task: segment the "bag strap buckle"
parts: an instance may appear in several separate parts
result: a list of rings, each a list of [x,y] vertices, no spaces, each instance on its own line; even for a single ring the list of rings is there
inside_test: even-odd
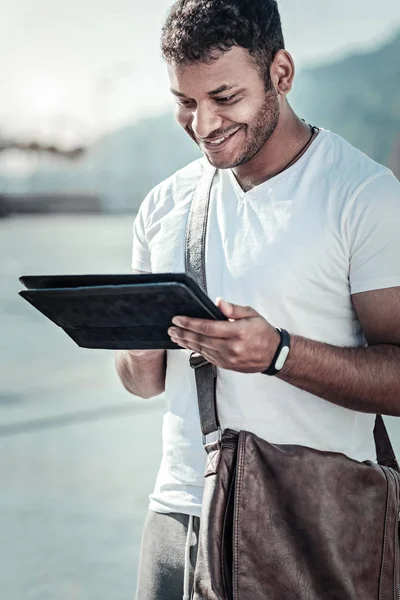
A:
[[[195,369],[200,368],[209,364],[210,364],[208,360],[203,357],[203,356],[196,352],[192,352],[190,356],[190,357],[189,361],[191,368]]]
[[[220,443],[221,443],[222,437],[222,431],[220,426],[218,426],[217,433],[218,433],[218,437],[217,441]],[[203,434],[202,435],[202,439],[204,448],[208,443],[207,440],[207,436]]]

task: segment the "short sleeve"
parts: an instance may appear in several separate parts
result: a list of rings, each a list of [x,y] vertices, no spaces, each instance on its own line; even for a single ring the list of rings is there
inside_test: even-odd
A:
[[[389,170],[368,181],[358,193],[352,203],[347,216],[346,225],[350,256],[349,273],[350,285],[352,294],[372,290],[400,286],[400,183]]]
[[[146,236],[146,219],[145,215],[147,202],[147,198],[141,206],[134,222],[133,228],[132,259],[131,266],[133,270],[139,270],[147,272],[151,272],[151,260],[149,246]]]

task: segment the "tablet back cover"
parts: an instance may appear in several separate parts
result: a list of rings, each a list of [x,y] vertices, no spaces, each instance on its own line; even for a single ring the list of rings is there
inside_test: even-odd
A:
[[[178,281],[168,281],[167,274],[155,281],[154,276],[126,275],[125,281],[131,281],[134,277],[138,283],[125,285],[97,285],[106,281],[121,282],[121,276],[67,276],[71,287],[62,287],[30,289],[19,292],[21,296],[52,321],[59,326],[81,347],[111,349],[175,349],[179,347],[172,342],[166,331],[177,314],[201,318],[224,318],[218,309],[204,293],[200,293],[203,303],[196,301],[199,290],[191,279],[189,287],[181,282],[187,277],[177,277]],[[73,285],[88,282],[87,277],[95,284],[77,287]],[[46,283],[55,284],[54,280]],[[63,284],[68,280],[64,279]]]

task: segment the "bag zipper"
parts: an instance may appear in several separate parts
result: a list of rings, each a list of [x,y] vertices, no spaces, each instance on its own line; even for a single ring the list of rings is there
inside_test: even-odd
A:
[[[232,499],[234,495],[236,480],[236,466],[235,466],[229,488],[223,526],[222,537],[222,550],[221,554],[222,576],[223,583],[226,600],[230,600],[234,597],[232,596],[233,570],[233,512]],[[227,555],[225,538],[227,534],[227,528],[231,527],[231,539],[229,543],[229,558]],[[229,559],[229,563],[230,573],[227,572],[228,565],[226,564]],[[228,525],[228,519],[232,522]]]
[[[397,498],[397,520],[395,534],[395,574],[395,580],[394,593],[396,596],[396,600],[400,600],[400,509],[399,498]],[[399,474],[390,467],[386,467],[386,472],[391,474],[390,475],[397,491],[399,491],[399,479],[398,481]]]
[[[400,600],[400,506],[398,502],[397,517],[397,521],[395,535],[395,580],[397,584],[396,590],[397,592],[396,600]],[[399,488],[398,473],[394,473],[391,470],[391,475],[398,490]]]
[[[397,600],[400,600],[400,507],[398,510],[398,516],[396,536],[396,567],[397,587]]]

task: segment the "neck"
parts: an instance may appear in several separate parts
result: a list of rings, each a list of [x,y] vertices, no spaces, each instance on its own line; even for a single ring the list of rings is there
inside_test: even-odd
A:
[[[286,105],[279,119],[277,126],[272,135],[256,156],[246,163],[233,169],[236,178],[244,191],[246,191],[264,182],[272,177],[282,170],[307,142],[310,138],[310,126],[297,117],[289,105]],[[301,153],[296,160],[298,160],[303,153]]]

